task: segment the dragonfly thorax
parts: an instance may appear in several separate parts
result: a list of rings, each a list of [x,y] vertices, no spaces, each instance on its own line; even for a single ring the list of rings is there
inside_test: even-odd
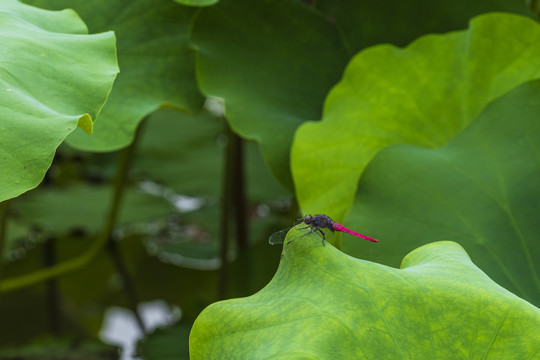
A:
[[[319,214],[314,216],[310,215],[306,215],[304,218],[304,222],[305,224],[310,226],[312,229],[317,230],[321,228],[326,228],[332,231],[334,231],[335,230],[333,226],[334,223],[332,219],[326,215],[322,214]]]

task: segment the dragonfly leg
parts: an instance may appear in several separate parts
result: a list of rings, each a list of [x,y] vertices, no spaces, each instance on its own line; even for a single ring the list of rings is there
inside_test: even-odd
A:
[[[304,234],[301,236],[305,236],[309,234],[313,231],[313,229],[311,225],[307,225],[306,227],[300,228],[300,230],[309,229],[307,228],[311,229],[310,232]],[[293,239],[287,242],[287,244],[289,244],[297,238],[293,238]]]
[[[300,230],[309,229],[310,229],[310,231],[302,235],[302,237],[310,234],[317,231],[322,235],[322,243],[324,247],[325,245],[325,234],[322,230],[322,229],[312,224],[308,225],[306,227],[300,228]],[[293,238],[293,239],[287,242],[287,244],[289,244],[297,238]]]
[[[322,243],[324,247],[325,245],[325,235],[323,231],[319,228],[317,226],[316,230],[318,230],[322,235]]]

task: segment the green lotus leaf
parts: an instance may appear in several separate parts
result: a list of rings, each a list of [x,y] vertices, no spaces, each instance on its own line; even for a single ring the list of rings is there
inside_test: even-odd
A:
[[[189,48],[191,20],[197,9],[180,6],[171,0],[113,0],[90,1],[56,0],[28,0],[28,2],[44,8],[53,9],[73,8],[87,24],[92,33],[113,29],[117,37],[118,61],[121,71],[98,122],[94,123],[94,134],[90,138],[80,131],[74,132],[66,141],[77,149],[93,151],[112,151],[126,146],[133,140],[135,129],[144,118],[159,108],[173,108],[188,112],[196,112],[203,103],[195,81],[194,52]]]
[[[540,25],[531,19],[516,15],[495,13],[476,17],[471,21],[469,30],[439,35],[430,35],[420,38],[404,49],[389,45],[374,46],[361,52],[350,62],[340,83],[334,87],[326,100],[323,121],[305,123],[298,129],[292,149],[292,168],[299,202],[305,213],[324,212],[339,221],[351,206],[362,171],[377,152],[390,145],[403,143],[432,148],[444,145],[470,124],[487,104],[524,82],[540,77]]]
[[[190,334],[190,355],[192,359],[240,358],[249,359],[267,358],[352,359],[420,359],[424,358],[451,359],[466,358],[477,359],[533,359],[540,347],[540,310],[497,285],[471,262],[465,251],[456,243],[447,241],[432,243],[415,250],[404,258],[401,270],[350,257],[329,244],[322,246],[319,235],[312,234],[302,236],[306,231],[299,226],[290,231],[286,240],[296,239],[284,247],[282,261],[275,276],[265,288],[250,297],[228,300],[212,304],[199,315]]]
[[[225,99],[227,119],[235,131],[244,137],[258,142],[267,163],[281,183],[291,189],[292,185],[288,168],[289,149],[296,127],[306,119],[319,118],[321,105],[329,88],[336,83],[346,62],[347,55],[341,46],[338,34],[329,22],[299,2],[289,1],[234,0],[230,1],[221,1],[216,5],[202,10],[194,25],[193,38],[197,51],[197,79],[203,94]]]
[[[540,176],[540,100],[540,81],[536,80],[522,85],[489,105],[471,125],[444,147],[437,149],[428,149],[405,145],[390,147],[380,152],[368,166],[360,182],[356,201],[344,224],[352,224],[381,240],[381,251],[374,252],[363,244],[343,237],[343,248],[347,253],[359,254],[371,260],[395,266],[404,254],[432,239],[452,239],[462,244],[472,258],[487,274],[504,287],[535,304],[540,304],[540,243],[538,237],[540,230],[540,191],[538,187]]]
[[[0,110],[0,168],[2,172],[0,187],[0,201],[14,197],[38,185],[49,167],[56,149],[78,125],[88,132],[92,133],[92,120],[96,119],[110,91],[118,70],[115,54],[115,38],[112,32],[93,35],[88,35],[84,24],[72,10],[57,12],[41,10],[12,0],[5,0],[0,5]]]

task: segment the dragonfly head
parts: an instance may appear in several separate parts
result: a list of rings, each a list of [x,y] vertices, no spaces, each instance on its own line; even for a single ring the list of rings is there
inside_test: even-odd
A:
[[[304,218],[304,223],[308,225],[312,223],[313,216],[308,214],[308,216],[307,214]]]

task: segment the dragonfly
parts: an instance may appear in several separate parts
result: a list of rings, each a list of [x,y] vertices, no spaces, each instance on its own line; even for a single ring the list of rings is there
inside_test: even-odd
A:
[[[307,226],[301,229],[309,229],[311,230],[302,236],[305,236],[312,233],[320,233],[322,236],[322,243],[325,247],[325,234],[322,229],[328,229],[333,232],[338,231],[344,232],[372,242],[378,242],[378,240],[358,233],[353,231],[334,221],[328,216],[324,214],[320,214],[316,215],[306,215],[303,219],[299,219],[294,223],[297,224],[303,223]],[[286,228],[271,235],[268,242],[273,245],[278,244],[283,244],[285,238],[290,228]],[[294,238],[286,243],[289,244],[297,238]]]

